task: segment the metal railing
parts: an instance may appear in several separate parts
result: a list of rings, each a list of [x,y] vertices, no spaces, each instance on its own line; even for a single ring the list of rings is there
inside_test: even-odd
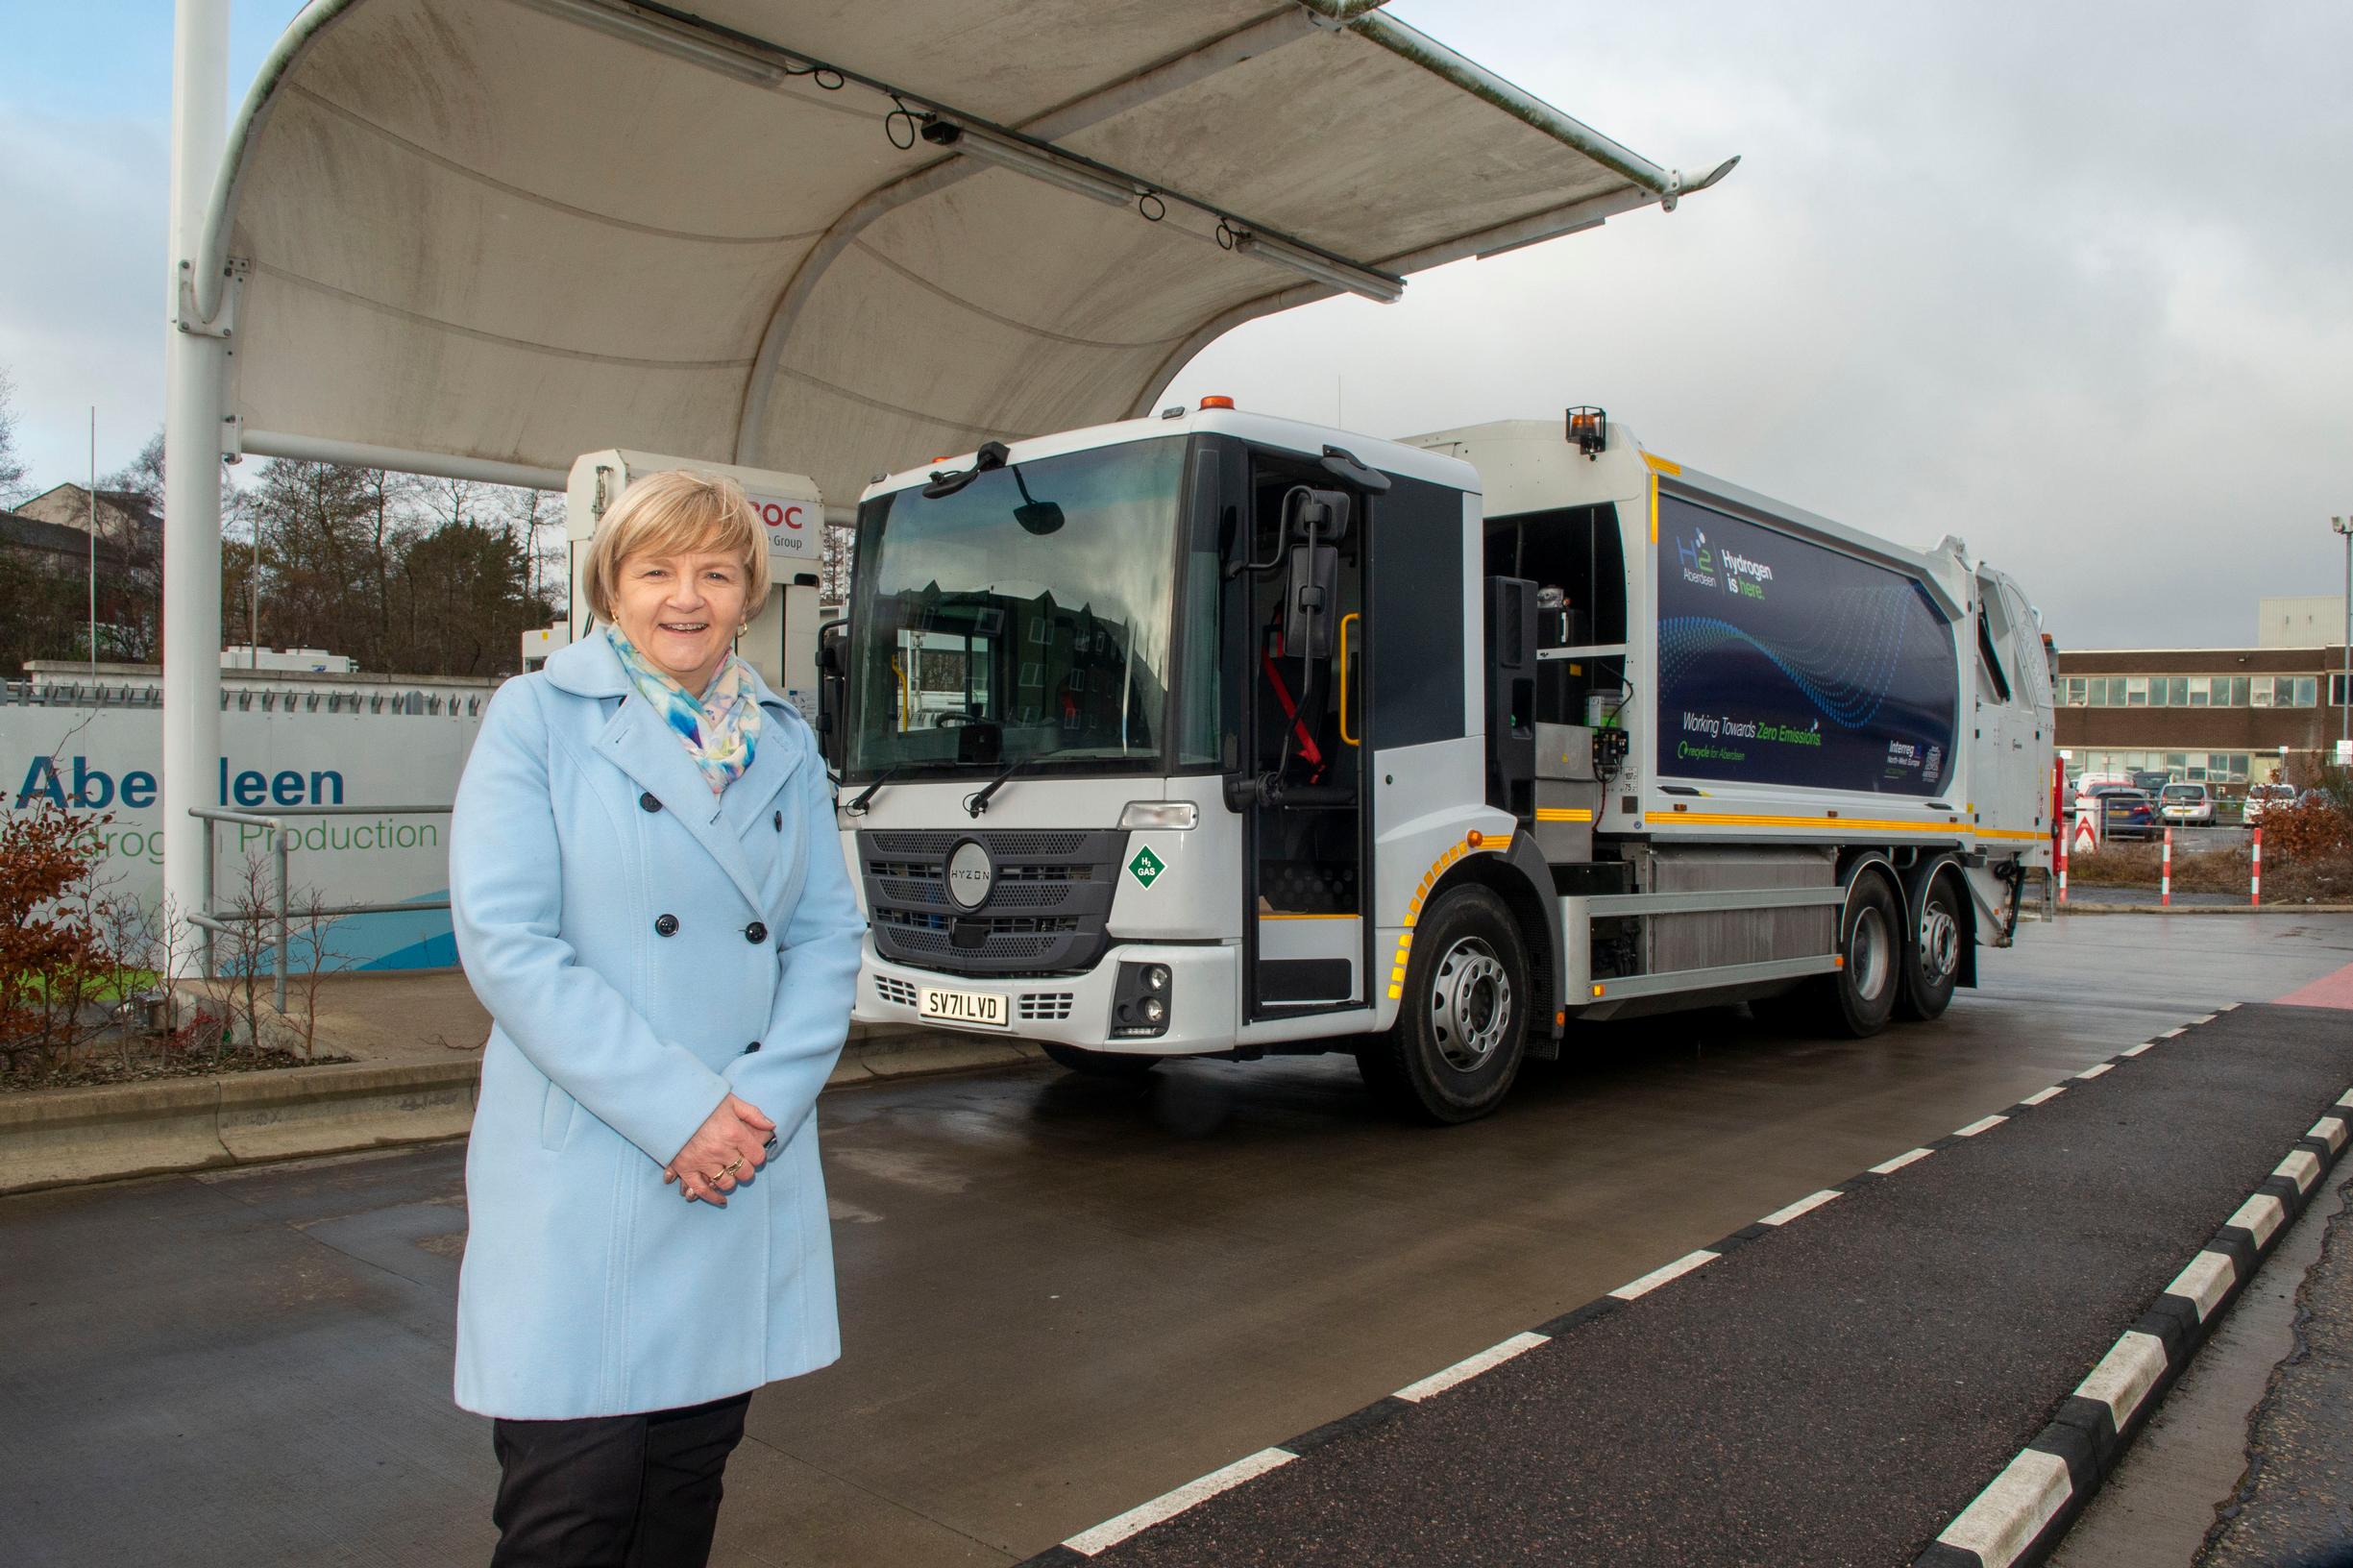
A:
[[[215,936],[240,936],[238,926],[274,919],[278,930],[274,946],[274,999],[279,1012],[284,1012],[287,1000],[289,938],[288,819],[302,817],[449,815],[452,805],[404,805],[382,806],[323,805],[282,808],[267,814],[221,808],[189,808],[189,815],[205,822],[201,908],[186,919],[202,932],[201,968],[206,979],[215,978],[213,941]],[[275,870],[274,910],[215,908],[215,827],[222,822],[270,829]],[[306,906],[306,919],[450,909],[447,896],[437,899]]]

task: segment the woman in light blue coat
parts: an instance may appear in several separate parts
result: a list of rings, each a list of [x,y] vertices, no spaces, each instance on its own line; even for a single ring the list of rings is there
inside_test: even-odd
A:
[[[462,1408],[497,1418],[499,1565],[701,1563],[708,1554],[725,1458],[740,1437],[750,1390],[830,1363],[839,1352],[829,1232],[813,1108],[846,1038],[863,929],[836,836],[828,780],[806,723],[730,650],[768,590],[763,529],[737,486],[678,472],[638,479],[605,517],[586,564],[599,628],[499,691],[456,795],[451,856],[453,916],[465,972],[496,1024],[486,1047],[466,1172],[470,1230],[459,1291],[455,1396]]]

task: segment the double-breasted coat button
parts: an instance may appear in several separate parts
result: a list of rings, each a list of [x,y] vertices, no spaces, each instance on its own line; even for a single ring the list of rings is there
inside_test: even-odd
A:
[[[754,1054],[761,1050],[762,1042],[756,1040],[751,1041],[746,1046],[744,1054]]]
[[[656,813],[662,809],[661,802],[651,793],[641,793],[638,803],[643,811],[650,813]]]
[[[679,927],[679,921],[674,914],[664,913],[657,917],[653,923],[657,935],[667,938],[675,934]]]
[[[770,932],[763,922],[755,920],[745,929],[745,935],[748,942],[756,944],[766,941]]]

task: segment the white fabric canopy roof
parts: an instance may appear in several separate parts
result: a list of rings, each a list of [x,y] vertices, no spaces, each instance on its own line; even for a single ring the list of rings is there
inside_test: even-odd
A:
[[[1310,265],[1382,288],[1380,278],[1514,245],[1710,184],[1653,165],[1356,0],[707,0],[696,15],[618,0],[316,0],[290,27],[233,127],[197,269],[202,306],[235,275],[231,401],[249,450],[302,453],[337,442],[548,471],[612,445],[811,474],[834,503],[848,503],[872,474],[977,445],[1141,413],[1198,349],[1236,324],[1336,290],[1225,232],[1297,243]],[[1117,206],[914,135],[930,120],[1048,167],[1047,176],[1114,191]]]

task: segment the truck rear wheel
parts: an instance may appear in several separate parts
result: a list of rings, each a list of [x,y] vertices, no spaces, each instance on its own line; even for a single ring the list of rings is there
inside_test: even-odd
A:
[[[1096,1051],[1051,1042],[1042,1042],[1042,1048],[1049,1059],[1066,1069],[1088,1076],[1111,1078],[1136,1078],[1149,1072],[1163,1060],[1159,1056]]]
[[[1834,1030],[1859,1040],[1876,1034],[1887,1024],[1902,984],[1901,969],[1906,954],[1900,902],[1885,877],[1867,870],[1856,875],[1846,899],[1841,924],[1840,953],[1844,961],[1841,969],[1826,977],[1826,1021]]]
[[[1532,998],[1526,944],[1502,900],[1485,888],[1464,885],[1439,898],[1417,924],[1397,1020],[1388,1031],[1366,1041],[1356,1053],[1360,1074],[1377,1101],[1398,1115],[1436,1124],[1461,1123],[1490,1113],[1508,1091],[1523,1060]]]
[[[1923,894],[1919,915],[1905,941],[1900,984],[1896,1001],[1896,1014],[1903,1018],[1924,1021],[1938,1017],[1948,1009],[1956,984],[1966,933],[1963,911],[1952,875],[1940,870]]]

